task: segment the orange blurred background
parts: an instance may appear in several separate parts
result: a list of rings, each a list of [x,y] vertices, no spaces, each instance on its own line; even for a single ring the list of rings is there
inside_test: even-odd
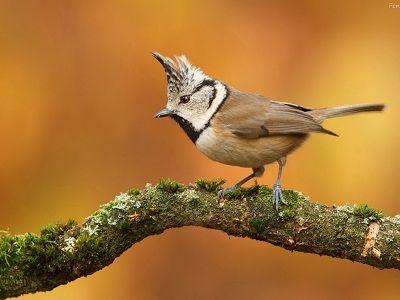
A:
[[[398,176],[400,144],[399,120],[400,68],[400,10],[389,6],[390,1],[175,1],[22,1],[2,0],[0,8],[0,229],[8,229],[14,234],[39,231],[43,225],[72,218],[80,221],[117,194],[132,187],[142,187],[148,182],[154,183],[161,177],[173,178],[185,183],[192,182],[197,178],[227,178],[229,185],[247,175],[249,170],[221,165],[211,161],[201,154],[172,120],[154,120],[152,115],[166,104],[166,82],[162,68],[150,55],[151,50],[167,55],[184,54],[207,73],[241,90],[257,92],[273,99],[288,101],[314,107],[320,107],[362,102],[386,102],[389,108],[382,114],[368,114],[327,121],[326,127],[340,134],[340,138],[316,134],[299,150],[289,157],[283,180],[284,187],[302,191],[316,201],[330,205],[364,203],[381,209],[390,216],[400,212]],[[240,238],[230,238],[224,233],[198,228],[182,228],[149,238],[131,248],[106,269],[49,292],[23,296],[22,299],[335,299],[397,299],[400,292],[400,271],[382,271],[348,261],[286,251],[268,244]],[[276,175],[276,166],[270,166],[259,183],[271,185]]]

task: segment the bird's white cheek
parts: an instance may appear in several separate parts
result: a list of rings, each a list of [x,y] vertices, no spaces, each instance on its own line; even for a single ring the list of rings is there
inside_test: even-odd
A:
[[[227,95],[227,91],[226,87],[222,84],[218,82],[215,86],[216,91],[216,95],[211,104],[205,112],[197,115],[197,116],[192,118],[192,124],[195,129],[199,131],[205,128],[206,124],[208,124],[211,119],[218,110],[225,99]]]

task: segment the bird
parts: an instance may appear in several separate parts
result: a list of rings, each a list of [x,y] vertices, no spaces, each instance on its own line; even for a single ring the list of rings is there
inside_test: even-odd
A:
[[[271,100],[260,95],[241,91],[218,80],[206,74],[202,70],[191,63],[185,55],[175,56],[175,60],[152,51],[153,57],[163,66],[167,79],[167,103],[165,108],[155,114],[155,118],[169,117],[176,121],[199,150],[211,160],[228,165],[253,169],[252,173],[230,187],[218,191],[218,195],[221,199],[229,192],[238,188],[248,181],[256,177],[261,177],[265,171],[265,166],[277,162],[278,166],[278,174],[272,190],[273,204],[278,211],[280,203],[287,204],[281,185],[282,170],[287,160],[287,156],[300,147],[312,133],[320,133],[335,136],[339,135],[321,126],[324,120],[363,112],[384,111],[385,105],[381,103],[354,104],[328,108],[320,108],[314,109],[292,103]]]

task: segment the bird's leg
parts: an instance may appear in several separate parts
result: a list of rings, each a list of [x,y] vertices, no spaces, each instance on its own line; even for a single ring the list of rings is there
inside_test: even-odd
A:
[[[285,165],[286,161],[286,157],[284,157],[278,160],[279,169],[278,170],[278,175],[274,185],[273,188],[273,203],[276,209],[277,210],[278,210],[279,202],[282,202],[283,204],[287,204],[287,203],[284,198],[280,181],[283,167]]]
[[[223,189],[218,192],[218,196],[221,197],[222,197],[228,192],[232,191],[236,189],[248,181],[255,177],[259,177],[262,176],[265,170],[266,169],[262,166],[263,167],[253,168],[253,173],[244,178],[235,184],[227,188]]]

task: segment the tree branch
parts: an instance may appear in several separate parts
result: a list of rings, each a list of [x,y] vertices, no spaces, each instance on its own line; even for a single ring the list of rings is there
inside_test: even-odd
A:
[[[342,206],[338,207],[331,207],[311,202],[299,192],[287,190],[283,192],[289,205],[282,205],[277,212],[272,206],[272,191],[266,186],[254,186],[248,189],[240,189],[228,194],[224,202],[218,202],[216,191],[222,182],[218,181],[199,181],[194,185],[184,186],[171,181],[162,180],[155,186],[148,185],[144,190],[131,190],[118,196],[112,201],[102,206],[79,227],[74,221],[45,227],[39,235],[31,233],[15,236],[5,233],[0,236],[0,299],[38,291],[47,291],[80,277],[89,275],[112,263],[119,255],[134,244],[149,236],[162,233],[166,229],[192,225],[221,230],[231,235],[265,241],[292,251],[299,251],[347,259],[366,264],[382,269],[389,268],[400,269],[400,216],[385,217],[379,212],[365,206],[357,207]]]

